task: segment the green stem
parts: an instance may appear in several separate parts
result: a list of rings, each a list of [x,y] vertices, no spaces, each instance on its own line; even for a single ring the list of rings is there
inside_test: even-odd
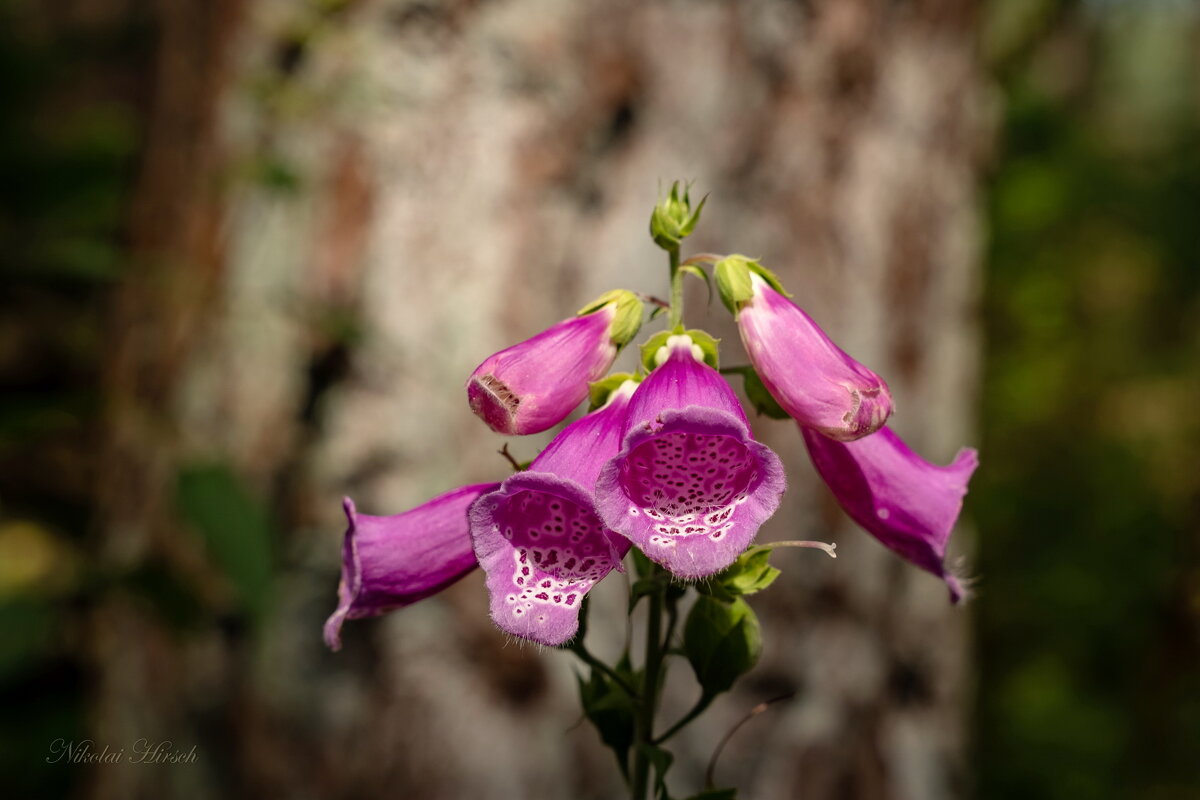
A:
[[[591,654],[578,638],[569,645],[570,650],[586,664],[607,676],[610,680],[621,688],[632,699],[637,700],[637,691],[626,680],[610,667]]]
[[[686,715],[683,717],[664,733],[653,740],[653,744],[659,745],[665,742],[680,730],[692,721],[708,708],[714,698],[712,695],[704,694]]]
[[[661,668],[663,659],[662,636],[662,617],[664,602],[664,588],[659,587],[649,598],[646,638],[646,648],[641,696],[635,727],[633,783],[631,788],[633,800],[646,800],[650,774],[650,760],[645,750],[654,745],[653,726],[657,707]],[[660,567],[654,566],[655,576],[661,571]]]
[[[684,273],[680,271],[680,256],[679,247],[668,250],[670,265],[671,296],[669,311],[669,328],[673,330],[682,323],[683,313],[683,277]]]

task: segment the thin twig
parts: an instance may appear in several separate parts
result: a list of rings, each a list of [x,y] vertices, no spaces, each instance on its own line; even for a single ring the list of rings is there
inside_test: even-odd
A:
[[[653,740],[652,744],[658,746],[669,740],[672,736],[696,718],[701,713],[708,708],[714,698],[712,695],[704,694],[696,704],[679,720],[674,724],[665,732]]]
[[[502,450],[496,451],[507,460],[508,460],[515,472],[523,471],[524,468],[520,462],[510,453],[508,443],[506,442],[501,449]]]
[[[723,749],[740,728],[753,718],[767,710],[771,705],[794,698],[796,693],[790,692],[760,703],[756,706],[727,732],[716,748],[709,762],[705,775],[706,791],[714,788],[714,776],[716,764]]]

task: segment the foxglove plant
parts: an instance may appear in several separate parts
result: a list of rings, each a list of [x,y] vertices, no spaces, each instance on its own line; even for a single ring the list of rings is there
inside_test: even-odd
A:
[[[796,420],[814,465],[848,515],[890,550],[946,582],[955,603],[964,595],[960,579],[946,569],[946,547],[978,458],[967,448],[946,468],[921,460],[886,424],[894,408],[884,379],[843,352],[796,303],[769,270],[745,256],[699,256],[680,262],[681,243],[696,227],[704,202],[693,208],[687,191],[676,184],[651,214],[650,233],[669,259],[670,302],[646,298],[667,311],[667,325],[642,345],[639,373],[605,375],[644,322],[643,299],[626,289],[608,292],[569,319],[485,359],[466,381],[470,409],[498,434],[523,435],[553,428],[590,395],[591,411],[565,427],[535,459],[498,483],[464,486],[392,518],[361,515],[348,498],[339,605],[324,627],[326,643],[337,650],[344,620],[376,615],[427,598],[482,565],[494,624],[508,635],[573,652],[589,669],[579,682],[582,708],[615,756],[633,800],[669,800],[663,777],[672,759],[662,746],[755,665],[761,650],[760,626],[745,597],[767,588],[780,573],[768,560],[779,546],[817,547],[834,556],[833,545],[797,541],[753,544],[759,529],[777,510],[787,483],[779,456],[754,439],[744,409],[722,374],[741,373],[747,396],[762,415]],[[633,566],[629,613],[646,598],[644,660],[634,668],[628,641],[617,663],[604,663],[584,646],[588,592],[625,560]],[[718,370],[718,340],[683,325],[683,280],[688,274],[710,281],[710,266],[723,302],[735,317],[751,365]],[[686,656],[701,692],[693,709],[659,733],[656,712],[671,654]],[[696,594],[680,631],[676,622],[689,591]],[[734,798],[734,790],[714,790],[710,780],[703,797]]]

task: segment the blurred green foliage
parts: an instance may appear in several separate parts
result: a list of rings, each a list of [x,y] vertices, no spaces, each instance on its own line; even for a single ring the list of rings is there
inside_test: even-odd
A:
[[[980,529],[979,651],[977,793],[980,798],[1148,798],[1168,800],[1200,797],[1200,566],[1197,562],[1197,517],[1200,512],[1200,424],[1194,411],[1200,400],[1200,206],[1200,15],[1194,3],[1004,1],[994,3],[984,41],[1005,91],[1000,155],[989,190],[990,243],[984,306],[988,345],[982,419],[984,468],[978,473],[971,503]]]
[[[209,553],[235,587],[241,603],[259,620],[268,612],[275,565],[271,551],[272,533],[266,510],[230,468],[222,463],[190,466],[182,470],[178,478],[177,501],[181,517],[202,537]]]

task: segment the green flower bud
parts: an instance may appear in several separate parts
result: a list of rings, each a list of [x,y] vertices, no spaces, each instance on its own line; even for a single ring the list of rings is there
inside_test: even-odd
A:
[[[680,185],[678,181],[672,185],[669,195],[655,206],[650,221],[650,233],[656,244],[665,250],[678,250],[683,239],[694,231],[707,197],[702,200],[693,212],[691,207],[689,193],[686,186],[680,194]]]

